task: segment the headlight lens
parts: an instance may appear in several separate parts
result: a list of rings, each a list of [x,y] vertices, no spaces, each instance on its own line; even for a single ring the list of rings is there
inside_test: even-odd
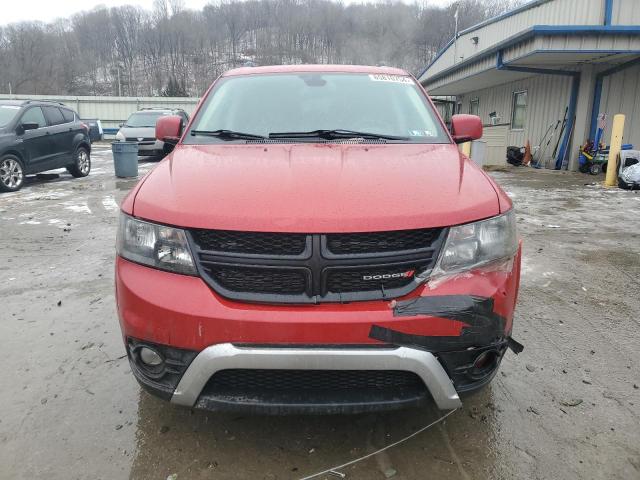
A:
[[[184,230],[138,220],[125,214],[121,213],[117,241],[117,253],[124,258],[137,263],[164,270],[182,274],[193,275],[197,273]]]
[[[515,217],[512,209],[508,213],[486,220],[450,228],[446,242],[435,269],[432,274],[448,274],[472,269],[498,260],[510,258],[516,253],[518,246]]]
[[[119,130],[116,134],[115,139],[118,141],[125,141],[126,139],[126,138],[122,132],[120,131]]]

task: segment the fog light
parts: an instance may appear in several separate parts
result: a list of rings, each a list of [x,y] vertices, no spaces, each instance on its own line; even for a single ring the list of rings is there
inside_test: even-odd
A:
[[[470,373],[473,377],[485,375],[491,372],[496,366],[499,356],[498,352],[494,350],[489,350],[482,353],[476,357],[473,364],[473,368]]]
[[[162,358],[156,351],[144,346],[140,348],[139,357],[142,363],[147,366],[151,367],[155,367],[160,365],[164,362]]]

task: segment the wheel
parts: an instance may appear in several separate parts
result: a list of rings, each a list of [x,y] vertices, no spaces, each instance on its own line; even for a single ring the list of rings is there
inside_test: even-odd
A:
[[[599,164],[592,164],[589,169],[589,173],[592,175],[597,175],[601,173],[602,171],[602,166]]]
[[[24,169],[20,159],[13,155],[6,155],[0,159],[0,191],[11,192],[19,190],[22,186],[24,182]]]
[[[74,177],[78,178],[81,177],[86,177],[90,173],[91,167],[91,162],[89,150],[83,146],[79,146],[76,151],[74,157],[75,160],[73,165],[67,167],[68,172]]]

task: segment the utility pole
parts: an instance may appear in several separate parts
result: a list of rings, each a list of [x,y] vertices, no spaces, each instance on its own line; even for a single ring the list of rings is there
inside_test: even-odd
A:
[[[459,6],[457,6],[456,9],[454,16],[455,20],[455,24],[454,43],[454,64],[457,63],[458,56],[457,51],[458,26],[459,10]]]
[[[120,71],[119,64],[117,64],[117,72],[118,90],[118,95],[119,97],[122,96],[121,89],[121,84]]]

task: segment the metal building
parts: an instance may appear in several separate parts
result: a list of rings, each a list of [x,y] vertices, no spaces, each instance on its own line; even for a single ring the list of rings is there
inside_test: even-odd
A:
[[[577,169],[578,146],[588,139],[593,139],[598,125],[598,113],[606,113],[609,117],[604,139],[609,140],[612,116],[618,113],[627,114],[624,142],[640,146],[640,0],[535,0],[500,16],[486,21],[458,33],[418,78],[431,95],[456,97],[456,112],[479,114],[485,125],[488,164],[504,164],[506,145],[523,146],[527,140],[542,153],[546,164],[551,168]]]

